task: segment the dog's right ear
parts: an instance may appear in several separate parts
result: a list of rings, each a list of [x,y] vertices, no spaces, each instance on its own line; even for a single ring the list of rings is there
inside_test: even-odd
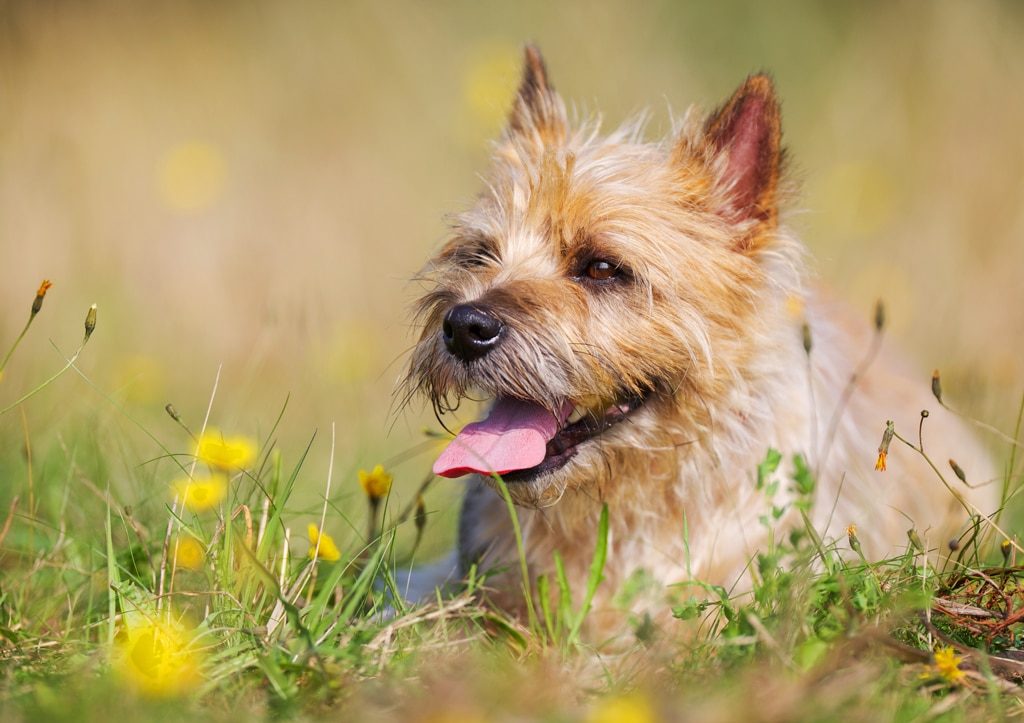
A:
[[[538,141],[545,146],[564,142],[567,134],[567,116],[564,103],[550,82],[546,66],[538,48],[533,45],[526,45],[524,56],[524,63],[520,85],[510,115],[507,134],[511,136],[523,136]]]

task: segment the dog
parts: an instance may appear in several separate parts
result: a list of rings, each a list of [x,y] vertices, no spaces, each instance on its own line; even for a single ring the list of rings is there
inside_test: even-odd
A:
[[[960,419],[937,404],[921,376],[884,345],[873,359],[881,333],[807,280],[804,249],[783,223],[780,210],[793,194],[781,140],[780,107],[771,77],[751,74],[722,106],[705,117],[691,109],[663,142],[646,141],[640,121],[603,135],[596,120],[573,123],[536,47],[529,46],[508,126],[496,142],[485,188],[470,209],[453,218],[450,238],[419,275],[428,285],[415,310],[422,331],[412,353],[405,385],[409,394],[423,393],[442,416],[469,399],[490,399],[488,415],[459,432],[432,467],[437,476],[468,478],[459,524],[459,571],[490,570],[491,602],[521,615],[526,608],[517,537],[501,487],[517,506],[522,549],[533,591],[539,575],[554,579],[556,553],[574,595],[582,595],[595,549],[603,506],[608,508],[607,558],[594,612],[620,612],[614,592],[639,573],[665,590],[691,579],[741,591],[751,559],[766,543],[765,496],[756,483],[758,465],[775,449],[789,470],[797,457],[817,475],[811,519],[823,540],[843,540],[851,523],[865,554],[876,558],[905,551],[909,527],[932,548],[944,547],[973,516],[995,512],[998,485],[944,485],[921,454],[898,441],[875,456],[887,419],[903,437],[917,439],[921,410],[931,410],[921,429],[926,453],[935,461],[954,457],[975,482],[997,477],[985,450]],[[628,612],[664,617],[667,598],[627,604]],[[783,489],[774,505],[796,494]]]

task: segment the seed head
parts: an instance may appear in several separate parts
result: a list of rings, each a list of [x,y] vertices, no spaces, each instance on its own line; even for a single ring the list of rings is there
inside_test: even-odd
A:
[[[950,551],[954,552],[958,550],[960,545],[958,538],[951,538],[947,544]]]

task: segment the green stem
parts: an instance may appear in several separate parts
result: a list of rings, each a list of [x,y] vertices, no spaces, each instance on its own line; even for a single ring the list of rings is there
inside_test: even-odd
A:
[[[496,481],[506,505],[513,529],[520,566],[524,594],[527,607],[528,619],[531,630],[539,632],[539,623],[535,609],[527,560],[519,521],[515,506],[507,487],[501,476],[495,473],[491,477]]]
[[[67,361],[66,365],[49,378],[13,403],[0,410],[0,415],[5,414],[29,399],[52,383],[74,365],[88,340],[87,336],[71,358]]]
[[[14,352],[26,334],[34,319],[37,314],[31,313],[29,318],[20,334],[18,336],[0,364],[0,373],[1,375]]]

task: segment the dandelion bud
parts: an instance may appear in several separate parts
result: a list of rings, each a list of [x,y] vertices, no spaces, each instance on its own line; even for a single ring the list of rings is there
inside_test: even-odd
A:
[[[38,314],[42,307],[44,299],[48,290],[52,287],[52,283],[48,280],[43,280],[37,292],[31,308],[31,316]]]
[[[959,540],[955,538],[951,538],[947,544],[948,548],[952,553],[958,550],[960,545]]]
[[[1010,555],[1012,548],[1011,543],[1009,539],[1004,539],[1000,544],[1000,550],[1003,557],[1004,565],[1008,563]]]
[[[934,369],[932,377],[931,384],[932,393],[940,404],[942,403],[942,391],[940,373],[938,369]]]
[[[964,471],[958,464],[955,460],[949,458],[949,464],[951,468],[957,477],[960,481],[966,484],[967,482],[966,476]]]
[[[850,547],[854,552],[861,553],[861,544],[857,535],[857,528],[855,524],[850,524],[846,530]]]
[[[813,345],[812,342],[812,336],[809,324],[805,321],[802,325],[802,342],[805,353],[810,354]]]
[[[414,521],[418,536],[422,534],[427,522],[427,513],[422,495],[418,497],[415,512]]]
[[[907,536],[910,543],[915,550],[919,552],[924,552],[924,545],[914,527],[907,530]]]
[[[88,310],[84,325],[85,335],[83,342],[89,339],[95,329],[97,320],[97,304],[92,304]]]
[[[886,320],[885,306],[883,300],[880,299],[876,302],[874,318],[874,323],[876,331],[881,332],[884,328]]]
[[[176,422],[180,423],[181,419],[179,414],[173,404],[169,403],[165,407],[166,413]]]

